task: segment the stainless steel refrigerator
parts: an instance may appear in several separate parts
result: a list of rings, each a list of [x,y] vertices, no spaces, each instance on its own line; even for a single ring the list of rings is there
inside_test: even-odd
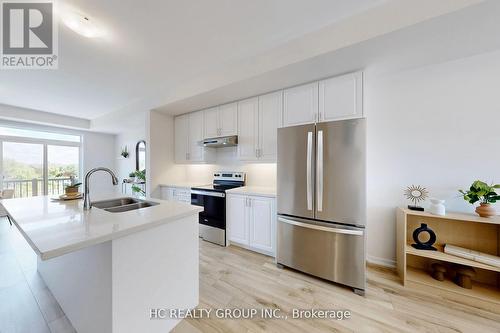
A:
[[[277,264],[293,268],[324,279],[351,286],[357,294],[364,294],[366,280],[365,255],[366,193],[366,119],[354,119],[284,128],[278,129],[278,156],[277,160],[278,186],[277,208],[278,214],[277,241]]]

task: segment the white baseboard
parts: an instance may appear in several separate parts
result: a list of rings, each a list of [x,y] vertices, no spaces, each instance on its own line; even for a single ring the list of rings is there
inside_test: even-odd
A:
[[[390,268],[395,268],[396,266],[396,261],[394,260],[383,258],[367,255],[367,262],[373,264]]]

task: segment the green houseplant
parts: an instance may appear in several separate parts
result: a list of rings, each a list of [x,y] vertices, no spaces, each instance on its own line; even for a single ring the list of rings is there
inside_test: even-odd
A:
[[[145,169],[143,170],[139,170],[135,172],[135,176],[140,183],[145,183],[146,179],[146,171]],[[139,193],[137,194],[145,196],[145,191],[139,186],[137,184],[133,184],[135,185],[132,185],[132,191],[135,193]]]
[[[129,182],[134,182],[135,180],[136,174],[135,172],[131,172],[130,174],[129,172]]]
[[[490,205],[500,199],[500,195],[496,193],[496,189],[500,189],[500,184],[493,185],[489,185],[482,181],[477,180],[473,182],[468,191],[460,190],[459,191],[465,200],[470,203],[474,204],[479,201],[480,205],[475,210],[478,215],[482,217],[490,217],[496,215],[496,210]]]
[[[123,149],[122,147],[121,154],[121,156],[124,158],[128,158],[129,156],[128,147],[126,146],[125,145]]]

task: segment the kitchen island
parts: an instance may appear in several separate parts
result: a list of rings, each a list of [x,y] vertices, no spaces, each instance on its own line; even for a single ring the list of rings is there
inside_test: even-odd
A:
[[[196,307],[199,301],[198,213],[202,208],[181,203],[149,199],[155,206],[117,213],[94,207],[89,210],[83,210],[83,200],[53,202],[48,195],[28,198],[10,199],[2,202],[16,226],[38,256],[38,271],[78,333],[169,332],[180,320],[168,318],[161,320],[150,319],[151,309],[188,309]]]

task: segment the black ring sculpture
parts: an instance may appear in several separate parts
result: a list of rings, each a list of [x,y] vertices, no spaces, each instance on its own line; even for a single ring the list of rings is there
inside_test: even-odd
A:
[[[416,244],[411,244],[411,246],[417,249],[422,250],[426,250],[437,251],[436,247],[431,246],[436,242],[436,235],[432,229],[428,228],[427,224],[423,223],[422,223],[420,227],[414,230],[413,235],[413,240],[414,240]],[[425,242],[420,241],[419,236],[421,233],[425,233],[425,232],[429,234],[429,240]]]

